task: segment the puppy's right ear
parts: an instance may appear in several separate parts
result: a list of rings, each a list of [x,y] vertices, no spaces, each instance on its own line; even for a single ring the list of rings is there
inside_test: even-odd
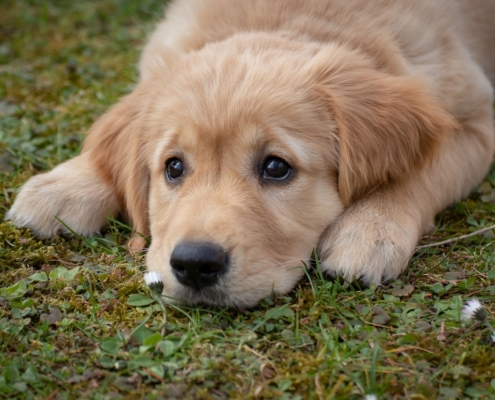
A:
[[[105,114],[97,120],[91,128],[83,146],[82,153],[88,152],[102,179],[115,188],[115,195],[121,205],[125,219],[129,222],[135,232],[134,236],[128,246],[135,251],[144,247],[145,242],[140,235],[149,235],[148,204],[148,195],[149,173],[146,163],[141,151],[143,144],[142,136],[143,130],[141,113],[146,99],[146,91],[141,87],[137,87],[132,93],[124,97]]]

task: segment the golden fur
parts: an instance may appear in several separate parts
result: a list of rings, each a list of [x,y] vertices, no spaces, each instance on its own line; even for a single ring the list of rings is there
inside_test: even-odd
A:
[[[91,235],[106,225],[106,215],[122,215],[138,232],[152,237],[147,257],[148,269],[163,273],[166,295],[189,301],[247,307],[274,292],[288,292],[303,275],[301,260],[307,261],[316,246],[325,273],[376,283],[395,277],[405,268],[419,238],[432,225],[435,214],[470,192],[484,177],[492,160],[495,142],[492,80],[495,76],[495,2],[488,0],[178,0],[171,4],[165,20],[160,23],[145,48],[140,63],[141,79],[135,90],[107,112],[91,128],[81,155],[25,183],[7,217],[16,225],[30,227],[39,236],[52,236],[65,229],[53,216],[57,216],[80,235]],[[169,260],[176,244],[191,241],[211,242],[222,247],[230,256],[229,269],[214,286],[199,291],[183,285],[173,275]],[[286,160],[293,170],[287,182],[266,182],[260,178],[259,165],[270,155]],[[180,184],[170,184],[164,176],[166,161],[176,157],[184,161],[186,172]],[[135,250],[144,246],[143,240],[137,234],[129,245]]]

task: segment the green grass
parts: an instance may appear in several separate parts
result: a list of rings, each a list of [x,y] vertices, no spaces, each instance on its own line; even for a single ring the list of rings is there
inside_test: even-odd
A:
[[[446,246],[418,251],[401,279],[382,287],[362,290],[323,278],[316,269],[291,294],[264,299],[258,307],[247,311],[167,305],[168,323],[163,327],[163,312],[141,280],[145,269],[143,256],[131,257],[124,247],[128,233],[114,222],[103,238],[38,240],[27,231],[1,222],[0,231],[0,397],[45,399],[192,398],[362,399],[369,392],[385,399],[495,399],[495,347],[488,329],[480,324],[469,326],[460,321],[460,309],[465,299],[475,296],[483,300],[491,321],[495,288],[494,235],[477,236]],[[84,133],[94,120],[121,96],[129,92],[136,81],[136,62],[147,34],[161,14],[162,0],[83,0],[75,2],[60,0],[3,0],[0,23],[0,221],[13,202],[18,187],[32,175],[47,170],[78,153]],[[495,223],[495,173],[491,173],[479,190],[438,217],[437,230],[424,240],[424,244],[464,234]]]

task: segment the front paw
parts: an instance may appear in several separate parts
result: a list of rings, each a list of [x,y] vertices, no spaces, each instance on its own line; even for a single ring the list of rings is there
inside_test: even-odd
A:
[[[379,284],[387,280],[397,277],[406,267],[420,237],[420,228],[416,218],[401,212],[390,213],[386,214],[366,207],[353,206],[343,214],[339,220],[331,226],[321,239],[318,248],[322,271],[332,276],[342,276],[349,282],[357,280],[365,284]]]
[[[30,228],[35,235],[42,237],[52,237],[60,233],[71,233],[71,231],[83,236],[89,236],[97,232],[107,224],[106,216],[115,215],[118,211],[117,202],[112,189],[99,178],[95,172],[87,162],[86,156],[79,156],[59,166],[47,173],[32,177],[21,189],[12,207],[7,213],[5,219],[10,221],[16,226]]]

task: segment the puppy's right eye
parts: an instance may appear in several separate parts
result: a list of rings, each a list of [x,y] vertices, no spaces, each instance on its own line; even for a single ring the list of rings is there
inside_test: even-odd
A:
[[[180,159],[176,158],[170,158],[166,163],[166,177],[169,182],[176,182],[184,175],[185,169],[183,162]]]

